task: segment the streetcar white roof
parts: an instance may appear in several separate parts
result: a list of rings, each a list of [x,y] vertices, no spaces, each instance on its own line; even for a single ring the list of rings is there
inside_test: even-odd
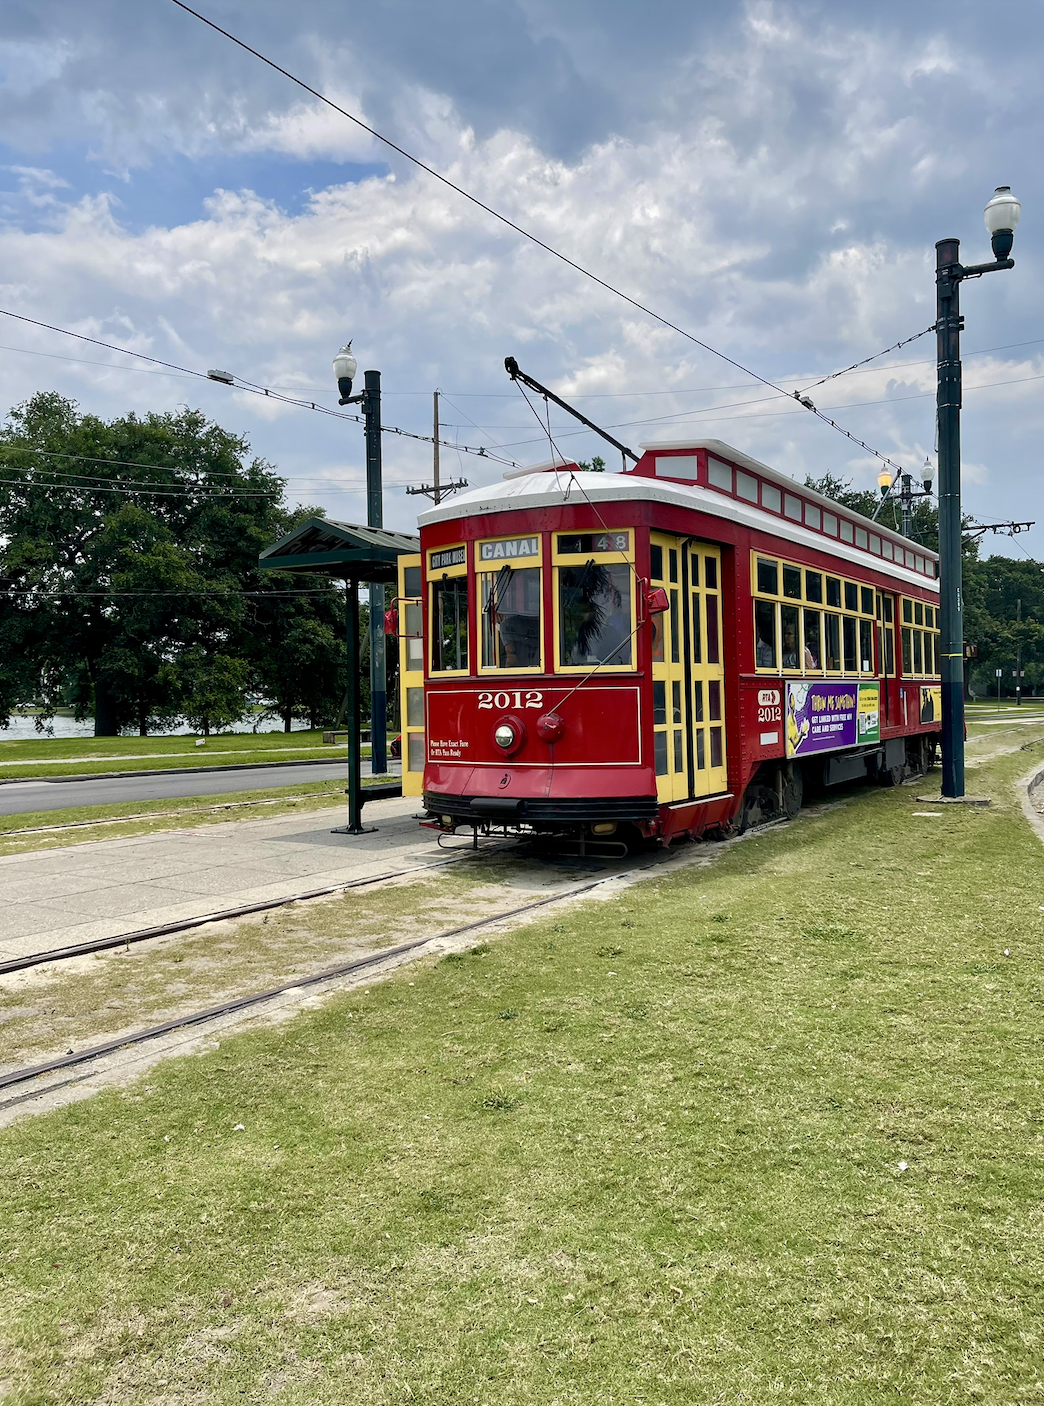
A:
[[[550,463],[508,481],[472,489],[418,515],[420,527],[497,512],[559,506],[569,501],[650,501],[697,511],[774,535],[862,567],[870,567],[912,585],[938,592],[938,581],[874,553],[779,517],[757,506],[703,486],[641,475],[585,471]],[[909,540],[805,487],[718,440],[685,441],[640,446],[652,450],[703,448],[748,469],[857,524],[909,550]],[[917,544],[917,553],[928,560],[937,560],[937,554]]]

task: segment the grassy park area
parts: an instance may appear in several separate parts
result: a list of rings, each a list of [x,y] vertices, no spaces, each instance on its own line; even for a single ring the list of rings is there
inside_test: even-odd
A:
[[[1011,784],[1044,757],[1044,728],[986,739],[992,758],[969,772],[969,790],[995,798],[989,809],[921,804],[933,785],[858,791],[730,847],[711,863],[629,887],[616,899],[552,910],[526,927],[339,997],[278,1026],[227,1036],[213,1052],[160,1064],[131,1086],[13,1125],[0,1134],[2,1318],[0,1324],[0,1402],[340,1403],[670,1403],[1030,1403],[1044,1399],[1042,1347],[1044,1100],[1040,1086],[1044,848],[1023,817]]]
[[[79,738],[51,738],[4,740],[0,733],[0,780],[35,779],[51,776],[82,775],[120,771],[146,771],[170,767],[199,767],[333,758],[346,752],[343,735],[335,745],[324,744],[322,731],[301,731],[289,733],[234,733],[213,735],[197,748],[194,736]],[[369,754],[368,742],[362,749],[364,756]]]

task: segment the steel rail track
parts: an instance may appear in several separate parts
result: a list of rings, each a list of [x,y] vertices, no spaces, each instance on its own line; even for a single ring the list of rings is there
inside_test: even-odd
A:
[[[350,962],[290,981],[264,991],[241,997],[72,1053],[38,1065],[25,1067],[0,1076],[0,1090],[14,1087],[62,1070],[79,1066],[126,1048],[142,1044],[178,1030],[200,1025],[265,1003],[283,995],[347,977],[407,955],[433,943],[457,937],[587,893],[622,876],[613,873],[496,914],[357,958]],[[0,1110],[80,1081],[70,1080],[0,1103]],[[666,862],[666,853],[630,871],[641,872]]]
[[[289,905],[293,903],[327,896],[351,889],[376,884],[415,873],[444,867],[474,856],[475,851],[469,848],[459,856],[373,876],[346,881],[282,897],[210,912],[194,917],[146,927],[127,933],[109,936],[0,962],[0,975],[134,944],[151,939],[191,930],[207,924],[241,917]]]

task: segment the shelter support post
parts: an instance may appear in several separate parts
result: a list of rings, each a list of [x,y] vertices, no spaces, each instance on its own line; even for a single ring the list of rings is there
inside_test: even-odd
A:
[[[337,828],[332,832],[357,835],[369,832],[362,824],[361,735],[361,712],[358,581],[349,578],[346,583],[346,645],[348,680],[347,703],[348,751],[347,826]]]

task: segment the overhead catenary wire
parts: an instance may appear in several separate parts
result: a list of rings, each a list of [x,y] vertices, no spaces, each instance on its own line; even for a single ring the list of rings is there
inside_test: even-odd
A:
[[[782,387],[678,325],[577,262],[479,198],[387,137],[299,77],[183,1],[172,0],[173,4],[289,80],[297,86],[469,202],[597,285],[685,339],[781,394],[788,394]],[[799,401],[807,410],[850,441],[893,469],[897,475],[904,471],[899,464],[818,410],[807,397]]]
[[[51,324],[0,307],[0,314],[30,325],[88,342],[114,352],[142,360],[211,384],[228,384],[216,381],[209,374],[172,363]],[[231,388],[340,420],[365,424],[364,417],[352,413],[336,411],[312,401],[286,395],[234,376]],[[516,462],[491,453],[484,447],[466,446],[439,440],[441,444],[451,449],[519,467]],[[427,443],[433,442],[432,436],[424,435],[395,426],[382,424],[382,432]]]

